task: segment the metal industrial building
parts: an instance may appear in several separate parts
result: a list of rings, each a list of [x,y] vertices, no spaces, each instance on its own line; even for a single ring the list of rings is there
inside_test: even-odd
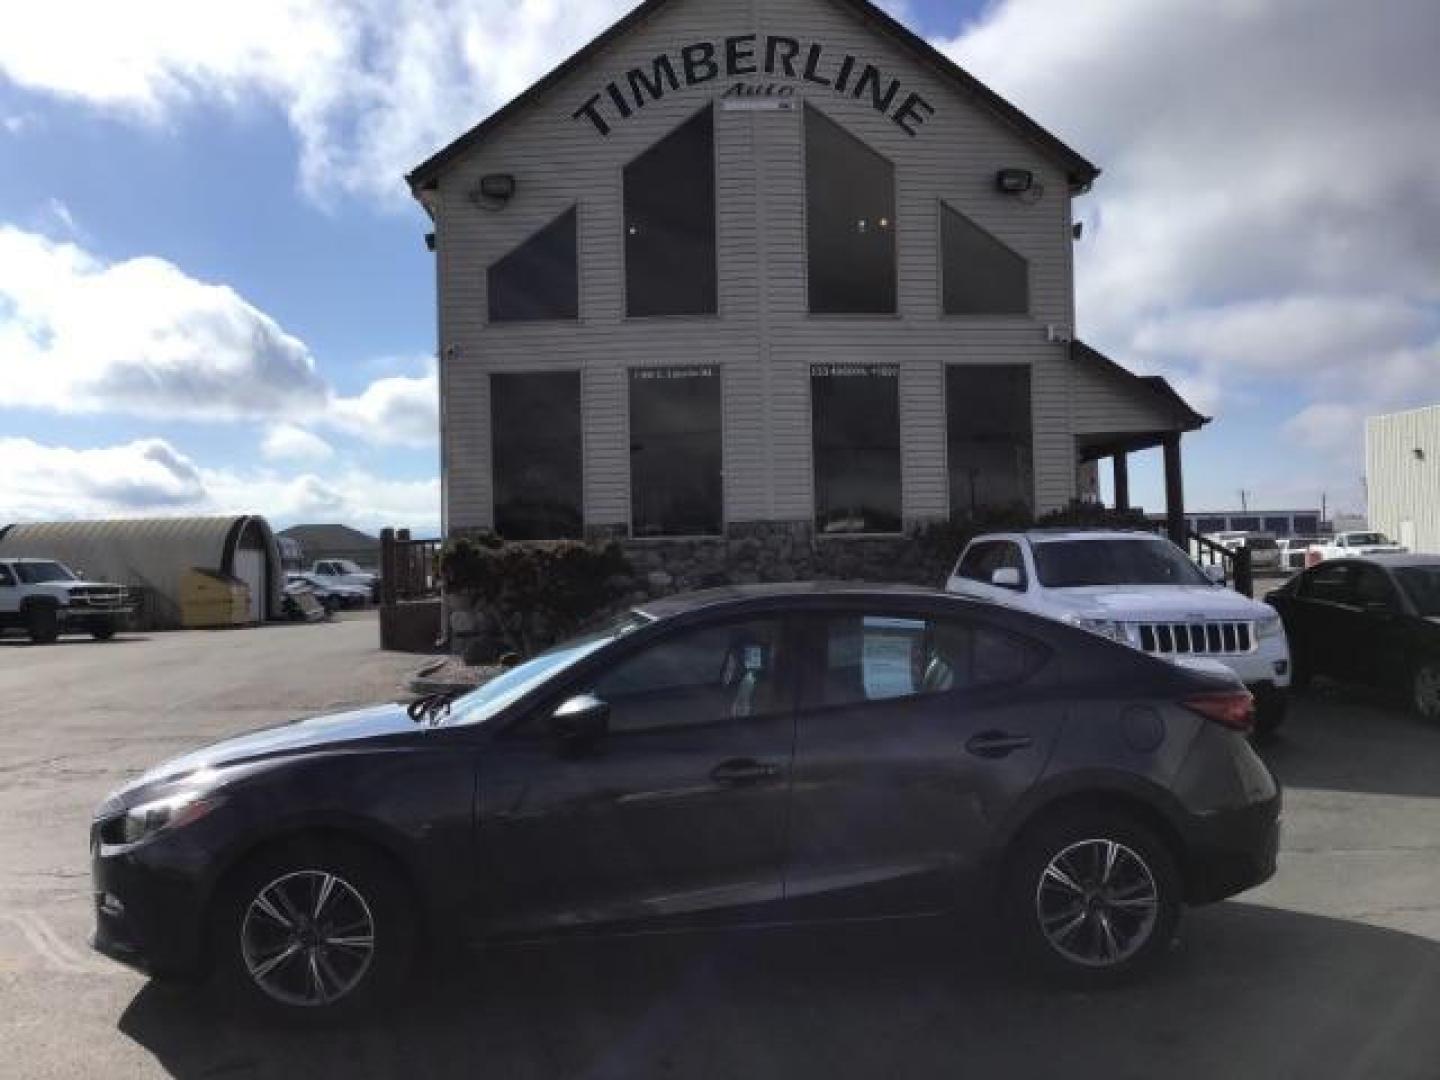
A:
[[[15,524],[0,528],[0,556],[58,559],[93,580],[139,589],[142,605],[137,617],[137,629],[177,629],[182,625],[181,596],[183,579],[193,569],[215,572],[245,583],[249,590],[251,623],[279,617],[284,577],[277,542],[269,524],[261,517],[243,516]]]
[[[1086,495],[1098,461],[1114,459],[1117,503],[1129,503],[1128,454],[1163,446],[1171,531],[1184,531],[1181,436],[1206,423],[1163,379],[1138,377],[1074,339],[1073,202],[1098,179],[1098,168],[865,0],[648,0],[569,61],[409,175],[412,190],[433,220],[438,283],[444,521],[450,535],[492,529],[513,540],[604,534],[640,544],[657,538],[825,544],[902,535],[915,524],[1023,505],[1039,514]]]
[[[1440,405],[1417,410],[1371,418],[1367,424],[1367,474],[1369,527],[1383,532],[1412,551],[1440,555]]]

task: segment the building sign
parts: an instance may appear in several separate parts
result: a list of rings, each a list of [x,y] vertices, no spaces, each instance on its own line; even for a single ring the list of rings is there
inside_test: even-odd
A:
[[[852,377],[898,378],[899,366],[895,364],[815,364],[810,367],[812,378],[838,377]]]
[[[852,55],[827,51],[825,44],[785,36],[748,34],[728,37],[719,42],[700,41],[657,56],[647,65],[629,69],[623,76],[608,83],[571,114],[574,120],[591,123],[600,135],[608,136],[617,122],[627,120],[667,93],[723,79],[729,84],[722,98],[752,100],[758,97],[793,98],[796,86],[774,82],[777,78],[829,89],[832,93],[868,102],[913,138],[936,109],[917,92],[907,91],[899,78],[889,77],[874,65]]]
[[[715,366],[701,366],[679,367],[670,366],[668,367],[656,367],[636,368],[631,370],[632,381],[639,382],[664,381],[682,379],[711,378],[719,374]]]

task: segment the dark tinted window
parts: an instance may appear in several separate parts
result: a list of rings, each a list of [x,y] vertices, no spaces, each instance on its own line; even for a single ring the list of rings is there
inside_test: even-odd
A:
[[[719,534],[722,524],[722,481],[721,380],[717,368],[656,368],[632,370],[630,385],[632,524],[635,536],[674,536]]]
[[[1020,573],[1022,588],[1025,584],[1027,577],[1022,553],[1018,545],[1011,542],[996,541],[974,545],[967,553],[961,566],[961,576],[990,585],[995,571],[1001,569],[1014,569]]]
[[[1398,600],[1395,589],[1386,573],[1377,567],[1360,565],[1355,570],[1352,586],[1357,601],[1363,605],[1398,608]]]
[[[490,321],[497,322],[573,319],[578,318],[577,213],[573,207],[491,266],[487,276]]]
[[[944,313],[952,315],[977,314],[1025,314],[1029,311],[1028,265],[1025,259],[972,221],[942,202],[941,211]]]
[[[780,669],[780,622],[773,620],[759,620],[683,631],[621,662],[597,682],[593,692],[611,707],[610,731],[621,734],[678,726],[692,726],[765,715],[785,708]]]
[[[1294,520],[1294,530],[1297,535],[1306,536],[1313,536],[1319,532],[1319,521],[1317,516],[1297,516]]]
[[[892,365],[817,365],[812,368],[812,420],[817,528],[823,533],[898,532],[901,527],[901,482],[898,368]]]
[[[958,620],[913,617],[908,615],[858,614],[829,617],[819,621],[823,628],[825,667],[814,705],[832,706],[889,700],[1020,682],[1035,670],[1043,656],[1038,646],[987,627]]]
[[[809,311],[816,313],[892,313],[896,311],[895,199],[893,165],[818,110],[807,106],[805,113]]]
[[[1031,507],[1034,498],[1033,445],[1030,367],[1023,365],[952,365],[946,370],[946,395],[950,504],[952,514],[974,517],[989,509]]]
[[[582,460],[580,376],[576,373],[491,376],[491,414],[493,451],[495,530],[507,540],[535,540],[580,537],[582,530]]]
[[[1259,531],[1261,518],[1252,516],[1241,516],[1230,518],[1230,527],[1231,531]]]
[[[1396,574],[1402,587],[1422,617],[1440,617],[1440,566],[1414,566],[1397,569]]]
[[[1263,519],[1263,527],[1265,531],[1275,534],[1277,537],[1289,535],[1291,531],[1290,524],[1290,519],[1286,517],[1267,517]]]
[[[1332,603],[1351,603],[1356,600],[1352,584],[1352,567],[1348,564],[1339,564],[1319,568],[1304,578],[1300,594],[1308,599]]]
[[[1207,535],[1226,531],[1227,520],[1222,517],[1201,517],[1195,523],[1195,529],[1203,535]]]
[[[627,309],[629,316],[651,316],[713,314],[717,311],[716,223],[713,108],[709,106],[630,163],[624,170],[624,196]]]
[[[1210,585],[1209,581],[1179,547],[1165,540],[1139,537],[1132,539],[1061,540],[1036,543],[1032,551],[1040,584],[1050,588],[1070,588],[1129,584],[1146,585]]]
[[[15,587],[16,583],[12,574],[8,567],[0,566],[0,587]]]

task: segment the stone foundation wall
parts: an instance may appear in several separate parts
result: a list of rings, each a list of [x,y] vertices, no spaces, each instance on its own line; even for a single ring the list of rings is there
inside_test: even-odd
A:
[[[597,541],[614,540],[623,546],[633,573],[613,583],[622,598],[614,607],[618,610],[666,595],[728,585],[834,580],[867,581],[941,587],[953,565],[954,554],[928,552],[911,537],[817,537],[810,522],[769,522],[731,525],[725,537],[690,539],[632,539],[604,529],[590,529],[586,538]],[[472,596],[451,594],[444,597],[452,651],[476,663],[490,662],[507,647],[495,637],[491,621]],[[611,612],[597,612],[597,621]]]

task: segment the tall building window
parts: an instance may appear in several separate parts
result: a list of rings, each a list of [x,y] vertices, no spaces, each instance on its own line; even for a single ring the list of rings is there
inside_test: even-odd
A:
[[[630,399],[632,521],[634,536],[683,536],[714,535],[722,532],[722,435],[721,380],[717,367],[667,367],[635,369],[631,372]]]
[[[624,170],[624,204],[627,312],[630,316],[654,316],[715,314],[718,309],[718,276],[716,254],[715,166],[713,105],[707,107],[627,165]]]
[[[510,322],[576,319],[578,314],[577,210],[573,206],[491,266],[487,275],[489,318],[491,322]]]
[[[900,532],[902,515],[898,367],[894,365],[826,365],[811,366],[812,422],[817,530],[824,534]]]
[[[813,313],[894,313],[897,309],[894,166],[816,108],[805,107],[806,190],[809,290],[809,310]]]
[[[1028,263],[1024,258],[966,217],[942,202],[941,209],[943,292],[943,309],[946,315],[989,315],[1026,314],[1029,310]]]
[[[956,365],[946,368],[946,392],[950,505],[953,516],[975,516],[986,510],[1033,507],[1033,432],[1030,368],[1024,365]]]
[[[579,538],[583,527],[583,498],[581,389],[579,373],[495,375],[490,378],[495,531],[509,541]]]

